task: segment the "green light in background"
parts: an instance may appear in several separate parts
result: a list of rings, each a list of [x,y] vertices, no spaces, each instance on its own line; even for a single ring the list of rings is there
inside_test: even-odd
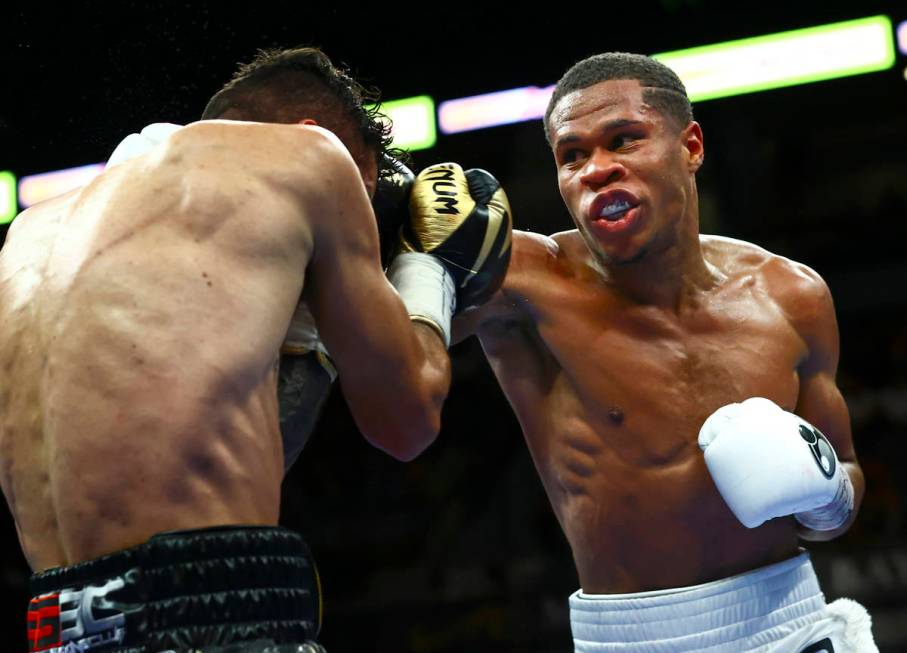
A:
[[[16,178],[12,172],[6,171],[0,171],[0,224],[5,224],[10,223],[17,214]]]
[[[884,70],[894,67],[895,53],[892,22],[886,15],[866,18],[652,55],[656,59],[673,69],[685,84],[691,101],[699,101]]]
[[[381,109],[391,120],[393,124],[393,146],[411,151],[427,149],[435,145],[437,138],[435,104],[431,96],[423,95],[404,99],[388,101],[381,104]]]

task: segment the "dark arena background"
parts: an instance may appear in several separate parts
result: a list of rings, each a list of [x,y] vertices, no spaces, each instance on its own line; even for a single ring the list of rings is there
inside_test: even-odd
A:
[[[856,447],[868,482],[860,518],[844,538],[809,546],[827,597],[852,596],[871,610],[881,651],[907,651],[907,476],[904,472],[907,394],[907,183],[907,4],[872,2],[725,3],[714,0],[636,0],[631,3],[548,3],[517,15],[492,3],[352,6],[332,9],[291,2],[225,3],[4,3],[0,15],[0,169],[18,181],[21,210],[24,177],[103,162],[121,138],[151,122],[192,122],[240,61],[248,61],[260,47],[318,45],[390,100],[426,95],[441,102],[516,88],[549,86],[577,59],[605,50],[659,53],[877,16],[888,16],[895,55],[879,71],[694,102],[695,116],[703,126],[707,155],[699,177],[703,232],[742,238],[810,265],[826,278],[835,298],[843,348],[838,380],[851,411]],[[401,464],[369,446],[357,432],[339,391],[335,392],[306,451],[285,480],[281,522],[305,534],[321,567],[325,601],[322,639],[329,651],[496,652],[554,653],[571,651],[566,596],[578,587],[570,552],[548,504],[514,418],[474,338],[452,348],[454,378],[439,440],[415,462]],[[446,134],[439,130],[433,146],[412,152],[416,168],[447,159],[490,170],[502,181],[510,196],[516,228],[547,233],[572,227],[557,190],[553,162],[538,118],[513,123]],[[24,652],[28,568],[21,554],[13,522],[5,509],[0,517],[0,581],[5,607],[0,620],[0,652]],[[16,212],[15,184],[3,182],[7,222]]]

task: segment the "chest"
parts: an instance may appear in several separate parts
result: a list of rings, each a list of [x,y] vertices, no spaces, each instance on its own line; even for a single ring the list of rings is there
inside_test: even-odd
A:
[[[639,421],[679,425],[687,421],[697,424],[718,407],[754,396],[765,396],[791,411],[796,406],[799,384],[797,369],[806,354],[805,345],[784,314],[765,292],[746,284],[732,286],[681,311],[671,311],[617,301],[606,291],[594,286],[554,284],[533,291],[526,304],[533,313],[537,346],[545,351],[554,364],[547,369],[558,377],[560,385],[583,405],[588,416],[598,415],[606,424],[614,421],[615,410],[639,425]]]

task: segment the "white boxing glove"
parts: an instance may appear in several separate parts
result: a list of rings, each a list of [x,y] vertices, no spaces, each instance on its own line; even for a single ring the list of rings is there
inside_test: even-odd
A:
[[[841,466],[830,442],[818,429],[796,415],[785,411],[768,399],[754,397],[743,402],[722,406],[706,420],[699,433],[699,445],[704,453],[706,465],[721,495],[736,517],[748,528],[754,528],[775,517],[793,515],[801,524],[813,530],[833,530],[845,522],[853,508],[854,494],[848,474]]]
[[[130,134],[120,142],[111,155],[107,162],[107,166],[117,165],[147,152],[157,145],[163,142],[173,133],[182,127],[181,125],[166,123],[154,123],[147,126],[139,133]]]

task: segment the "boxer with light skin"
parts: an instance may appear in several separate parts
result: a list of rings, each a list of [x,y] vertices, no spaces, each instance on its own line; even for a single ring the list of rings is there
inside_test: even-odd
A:
[[[414,457],[435,439],[450,377],[446,345],[450,317],[433,307],[455,308],[454,290],[398,294],[381,269],[377,223],[370,201],[384,176],[389,129],[375,113],[363,110],[364,89],[314,48],[262,53],[211,100],[202,121],[183,128],[154,126],[123,141],[105,172],[87,186],[29,209],[14,221],[0,257],[0,479],[26,557],[34,571],[28,635],[33,651],[91,650],[100,641],[117,644],[111,651],[214,651],[240,641],[248,644],[229,651],[321,651],[314,641],[320,622],[319,580],[300,536],[278,527],[280,488],[289,450],[295,456],[309,432],[295,433],[292,448],[283,441],[278,418],[279,352],[318,361],[302,370],[293,387],[309,394],[294,403],[294,412],[309,412],[308,430],[329,383],[313,378],[335,368],[356,424],[371,443],[403,461]],[[431,254],[413,254],[396,263],[397,276],[405,282],[414,274],[407,266],[444,268]],[[459,265],[481,249],[482,238],[458,242]],[[411,317],[404,302],[430,309]]]
[[[515,231],[511,265],[501,290],[486,304],[454,321],[455,341],[476,334],[520,423],[549,500],[571,547],[582,589],[569,602],[576,651],[872,651],[868,614],[857,604],[840,602],[826,606],[800,540],[827,540],[842,534],[854,520],[865,486],[854,450],[847,407],[835,382],[840,347],[832,299],[824,281],[810,268],[746,242],[700,234],[696,176],[705,155],[703,130],[694,119],[683,85],[672,71],[645,56],[609,52],[577,63],[558,83],[544,120],[562,196],[577,229],[548,236]]]

